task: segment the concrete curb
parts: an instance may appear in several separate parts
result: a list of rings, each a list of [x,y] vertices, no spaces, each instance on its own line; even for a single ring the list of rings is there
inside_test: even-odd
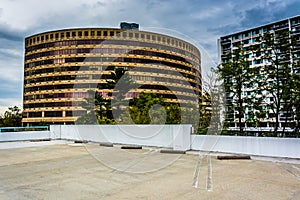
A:
[[[84,140],[74,140],[74,143],[88,143],[88,141]]]
[[[120,147],[122,148],[120,149],[142,149],[142,146],[136,145],[125,145]]]
[[[221,156],[217,156],[217,159],[222,160],[229,160],[236,159],[234,160],[239,159],[250,159],[252,158],[248,155],[223,155]]]
[[[102,142],[98,145],[100,146],[107,147],[113,147],[113,143],[107,142]]]
[[[164,153],[175,154],[186,154],[186,151],[182,150],[160,150],[160,153]]]

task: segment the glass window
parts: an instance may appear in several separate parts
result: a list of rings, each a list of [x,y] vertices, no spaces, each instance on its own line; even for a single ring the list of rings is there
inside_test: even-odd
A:
[[[127,32],[123,32],[122,35],[122,37],[126,38],[127,36]]]
[[[152,40],[155,41],[156,41],[156,36],[154,35],[152,35]]]
[[[49,35],[45,35],[45,39],[48,40],[49,39]]]
[[[53,34],[50,34],[50,39],[53,39]]]
[[[41,36],[41,41],[44,41],[44,35]]]
[[[103,36],[107,36],[107,31],[103,31]]]
[[[70,36],[70,32],[66,32],[66,37],[69,38]]]
[[[57,32],[55,35],[55,39],[58,39],[59,38],[59,34]]]
[[[39,42],[40,38],[41,37],[37,37],[37,42]]]
[[[143,34],[141,34],[141,39],[144,39],[145,37],[145,35]]]
[[[139,33],[135,33],[135,38],[138,39],[139,37]]]
[[[62,32],[60,36],[62,38],[64,38],[64,32]]]
[[[62,111],[45,111],[44,114],[45,117],[62,117]],[[50,107],[53,107],[55,105],[50,105]]]
[[[133,33],[131,32],[129,32],[129,37],[132,38],[133,37]]]
[[[72,37],[76,37],[76,32],[72,32]]]
[[[80,31],[78,31],[78,37],[82,37],[82,32]]]
[[[85,37],[89,36],[89,32],[88,31],[84,31],[84,35]]]
[[[101,36],[101,31],[97,31],[97,36]]]
[[[161,37],[159,35],[157,38],[158,43],[159,42],[161,41]]]
[[[147,34],[147,40],[150,40],[150,35]]]
[[[111,37],[114,36],[114,31],[110,31],[110,35]]]
[[[42,112],[29,112],[28,115],[29,113],[29,117],[42,117]]]
[[[91,36],[95,36],[95,31],[91,31]]]

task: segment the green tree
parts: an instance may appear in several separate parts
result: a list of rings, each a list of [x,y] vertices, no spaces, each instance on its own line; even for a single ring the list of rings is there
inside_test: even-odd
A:
[[[197,132],[199,134],[207,134],[207,131],[210,124],[211,118],[211,98],[210,94],[206,91],[204,91],[202,96],[201,97],[201,101],[199,107],[200,116],[199,119],[199,126]]]
[[[272,110],[268,114],[271,118],[275,118],[274,127],[274,131],[273,135],[277,135],[278,130],[280,123],[280,114],[284,118],[286,123],[282,123],[284,130],[287,124],[288,118],[292,111],[293,106],[291,101],[292,97],[292,88],[294,84],[292,83],[293,67],[295,64],[295,59],[293,59],[293,52],[297,45],[297,42],[291,36],[289,31],[275,31],[271,32],[268,32],[261,36],[260,41],[261,43],[256,50],[256,54],[261,56],[265,64],[261,68],[260,80],[261,86],[261,90],[267,91],[267,94],[271,95],[273,101],[267,103],[268,110]]]
[[[76,121],[76,123],[81,124],[115,124],[119,119],[119,117],[122,112],[122,107],[128,105],[128,100],[126,99],[126,95],[130,90],[130,89],[134,88],[134,84],[131,79],[127,72],[122,68],[116,68],[111,74],[110,79],[105,82],[107,83],[98,84],[98,90],[109,89],[114,91],[108,93],[108,98],[104,98],[102,94],[97,91],[97,88],[95,91],[91,90],[88,91],[88,97],[84,99],[81,105],[87,112],[86,114],[79,117]]]
[[[3,118],[4,117],[0,116],[0,127],[1,127],[5,126],[3,124]]]
[[[182,109],[187,109],[189,108],[180,107],[179,104],[176,104],[166,103],[164,107],[165,107],[167,116],[166,120],[166,124],[174,124],[187,123],[189,122],[185,122],[182,115],[184,115],[182,111]],[[189,116],[193,116],[193,114],[192,112],[188,112]]]
[[[116,123],[119,123],[121,119],[120,120],[120,115],[126,110],[125,108],[129,106],[129,101],[130,97],[128,97],[132,90],[136,88],[137,86],[133,80],[131,78],[128,71],[127,71],[122,68],[116,68],[114,72],[111,73],[111,80],[107,82],[107,86],[105,86],[109,89],[113,89],[113,92],[109,94],[111,101],[111,110],[113,117],[116,121]]]
[[[181,124],[181,109],[178,104],[174,104],[166,103],[162,96],[150,93],[145,93],[143,92],[139,94],[139,97],[130,100],[129,105],[127,112],[123,112],[120,117],[121,118],[120,123],[127,124]]]
[[[249,63],[247,60],[244,48],[240,44],[234,51],[230,51],[225,54],[226,58],[226,62],[222,63],[218,68],[218,73],[219,71],[220,76],[224,81],[224,86],[226,93],[227,103],[227,114],[225,119],[228,124],[235,124],[235,118],[239,119],[238,120],[239,134],[241,135],[245,134],[243,130],[244,126],[243,120],[245,117],[245,112],[246,108],[251,104],[249,97],[243,95],[243,89],[247,84],[251,84],[251,76],[253,76],[254,71],[250,67]]]
[[[292,113],[294,117],[294,124],[293,122],[291,128],[295,129],[294,130],[293,132],[294,132],[292,136],[296,137],[300,137],[300,75],[298,74],[293,74],[292,77],[292,88],[291,95],[292,93],[291,104],[293,105],[292,110],[293,111]]]
[[[150,124],[151,122],[150,110],[152,106],[157,105],[164,105],[164,101],[162,97],[154,94],[146,93],[140,93],[139,97],[134,99],[130,100],[130,106],[129,110],[130,116],[135,124]],[[156,118],[163,115],[159,114],[163,111],[160,109],[151,113],[156,115]],[[160,121],[165,121],[165,119],[161,119]]]
[[[101,94],[92,90],[90,90],[86,93],[88,93],[88,97],[83,99],[85,100],[81,103],[82,108],[83,108],[87,111],[85,115],[80,116],[76,121],[77,124],[98,124],[98,123],[102,124],[113,123],[113,119],[109,118],[108,113],[108,112],[111,108],[110,100],[108,99],[103,98]]]
[[[0,123],[1,123],[0,126],[7,127],[14,127],[21,126],[22,124],[22,113],[20,109],[16,106],[12,107],[9,107],[7,112],[6,110],[4,114],[1,118]]]
[[[122,68],[116,68],[111,74],[111,78],[105,83],[98,85],[99,90],[108,89],[113,91],[108,93],[109,98],[104,98],[100,93],[92,91],[88,91],[89,97],[85,98],[81,105],[88,112],[77,119],[76,123],[81,124],[113,124],[117,123],[124,124],[147,124],[151,123],[158,124],[177,124],[181,123],[182,111],[185,111],[192,119],[193,113],[197,111],[189,106],[183,110],[182,110],[178,104],[166,103],[162,96],[148,93],[140,93],[138,98],[131,99],[126,96],[130,93],[132,89],[136,88],[136,84],[131,79],[129,74]]]

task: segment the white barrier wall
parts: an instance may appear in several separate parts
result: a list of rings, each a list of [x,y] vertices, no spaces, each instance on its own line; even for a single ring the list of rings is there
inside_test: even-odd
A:
[[[50,133],[49,131],[23,131],[21,132],[1,132],[0,135],[0,140],[1,142],[14,141],[20,141],[33,140],[37,140],[50,139],[51,138]]]
[[[3,132],[0,133],[0,142],[51,139],[84,140],[98,142],[108,142],[122,144],[130,144],[172,148],[175,150],[196,150],[218,152],[255,155],[262,156],[300,158],[300,138],[283,138],[261,137],[226,136],[200,135],[190,135],[191,129],[191,125],[50,125],[50,131]]]
[[[224,136],[202,135],[192,135],[191,142],[191,149],[196,150],[219,152],[230,153],[245,154],[263,156],[279,157],[300,158],[300,138],[283,138],[261,137],[254,137],[232,136]]]
[[[190,139],[191,125],[51,125],[50,130],[51,134],[56,136],[60,136],[61,139],[78,140],[84,140],[98,142],[106,142],[122,144],[144,145],[148,146],[165,147],[172,148],[175,150],[190,150]]]

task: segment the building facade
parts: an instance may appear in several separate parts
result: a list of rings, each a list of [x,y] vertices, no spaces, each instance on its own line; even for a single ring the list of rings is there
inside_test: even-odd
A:
[[[190,102],[197,103],[202,90],[201,79],[201,59],[199,50],[193,45],[180,39],[166,35],[138,30],[138,25],[122,23],[122,28],[86,28],[58,30],[36,34],[25,38],[24,84],[23,103],[23,117],[22,121],[24,125],[35,125],[42,122],[53,124],[72,124],[81,115],[86,112],[79,104],[87,95],[87,91],[95,88],[104,95],[111,90],[97,88],[97,84],[104,83],[111,78],[111,72],[118,68],[127,70],[132,80],[141,86],[135,89],[132,97],[136,96],[141,92],[161,94],[167,102],[185,104]]]
[[[239,32],[220,37],[218,41],[219,51],[219,57],[220,63],[225,63],[229,61],[228,57],[226,56],[228,52],[234,52],[238,47],[242,47],[246,60],[251,68],[262,69],[271,64],[272,60],[267,60],[264,56],[267,52],[257,52],[251,47],[257,47],[264,48],[262,37],[267,33],[273,34],[276,38],[277,33],[286,31],[289,35],[289,37],[295,37],[298,47],[300,43],[300,16],[294,16],[296,17],[289,18],[264,25]],[[266,104],[262,105],[268,110],[266,118],[260,120],[259,127],[269,131],[273,129],[275,121],[275,113],[266,106],[276,102],[277,98],[274,94],[270,94],[266,91],[261,91],[264,96],[263,102]],[[251,99],[251,95],[253,96],[258,89],[256,85],[249,84],[245,83],[242,88],[242,99]],[[285,111],[281,109],[279,120],[279,126],[283,128],[284,123],[289,123],[294,121],[295,117],[291,115],[287,117]],[[294,48],[289,54],[286,63],[296,63],[300,57],[300,48]],[[228,126],[233,130],[237,130],[238,125],[237,112],[233,107],[229,113],[232,119],[232,123]],[[242,126],[249,130],[251,130],[247,126],[247,121],[249,118],[249,113],[254,111],[250,107],[245,110],[242,119]],[[253,79],[259,79],[265,75],[266,71],[260,72],[254,76],[250,77]],[[291,66],[291,72],[300,74],[299,66]],[[235,100],[230,98],[230,91],[227,91],[227,106]],[[267,79],[268,83],[272,84],[275,79]],[[276,56],[274,54],[272,59],[274,60]],[[267,51],[272,51],[272,49],[267,49]]]

